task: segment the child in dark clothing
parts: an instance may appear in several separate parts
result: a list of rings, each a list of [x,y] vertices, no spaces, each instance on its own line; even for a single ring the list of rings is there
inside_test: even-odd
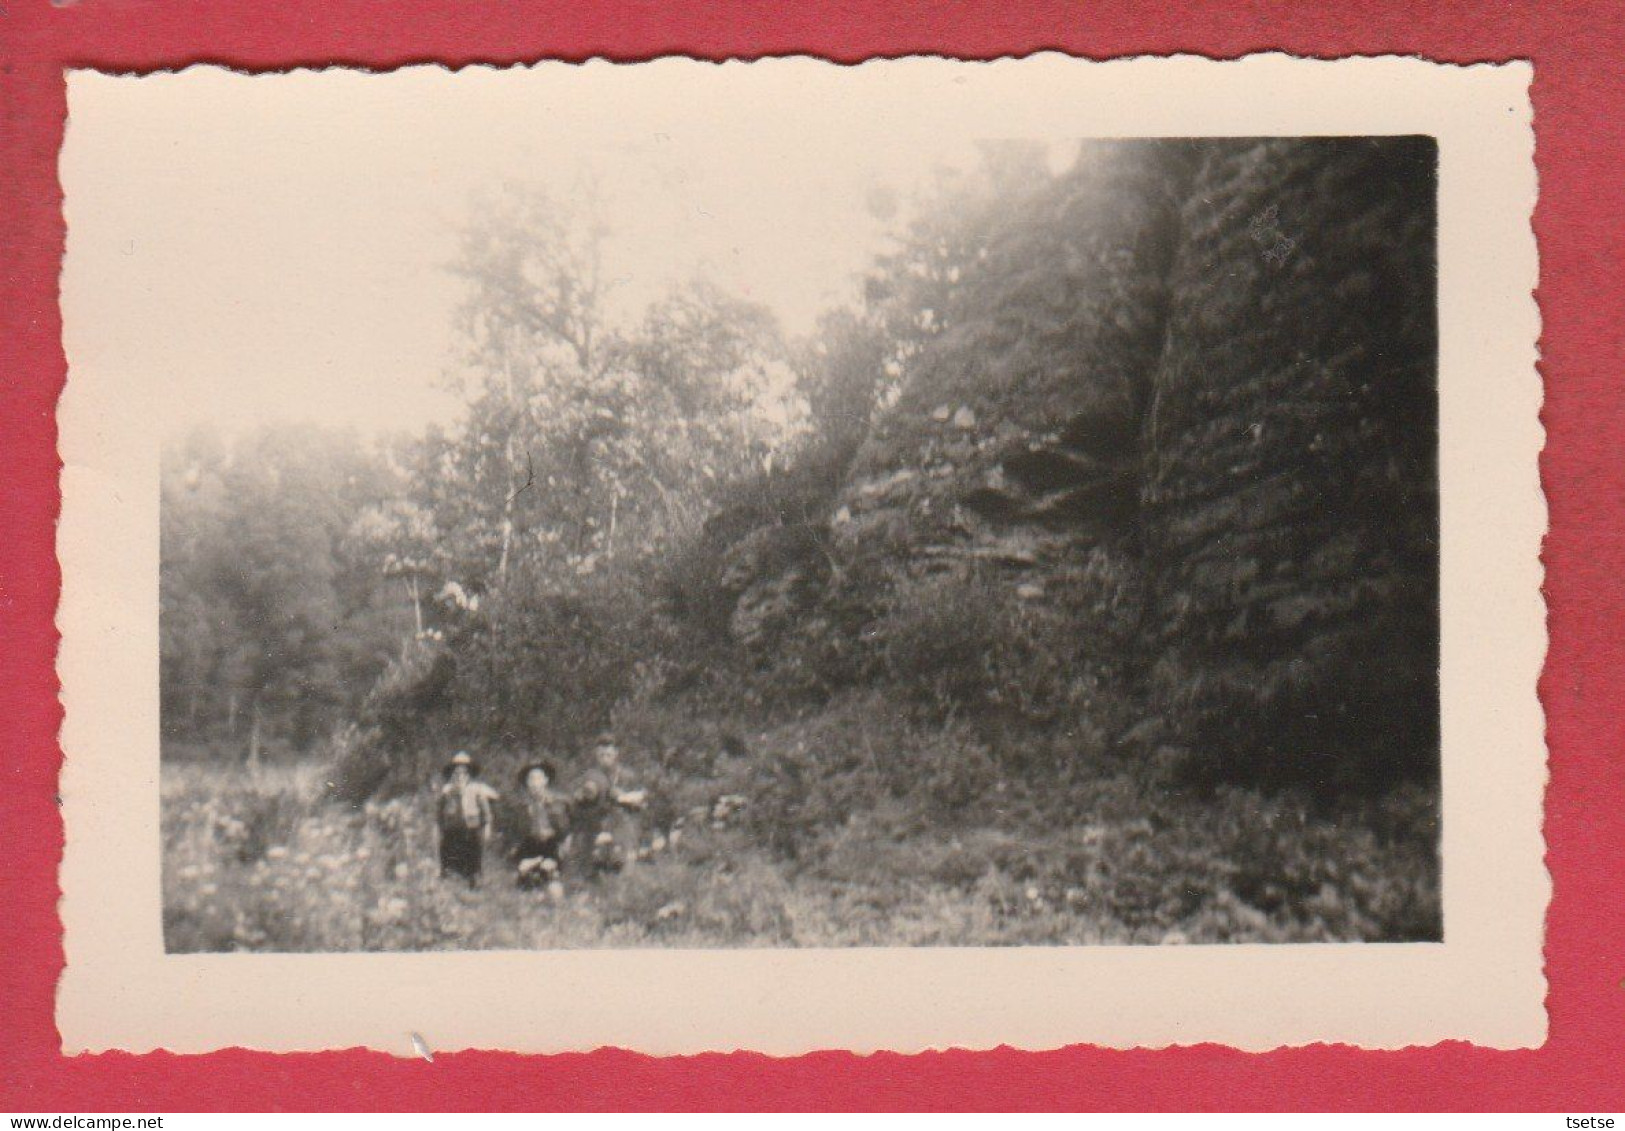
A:
[[[527,890],[545,888],[553,899],[562,898],[563,890],[559,877],[560,852],[569,824],[568,800],[550,789],[557,772],[551,762],[541,761],[523,767],[518,777],[520,796],[526,815],[525,832],[516,853],[518,885]]]

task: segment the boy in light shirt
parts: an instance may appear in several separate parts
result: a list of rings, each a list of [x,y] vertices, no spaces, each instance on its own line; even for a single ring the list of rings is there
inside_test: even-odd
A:
[[[443,769],[444,782],[437,794],[437,818],[440,834],[440,862],[442,878],[457,874],[472,887],[478,887],[483,861],[483,851],[492,834],[493,822],[492,804],[499,796],[496,790],[478,779],[479,768],[467,751],[459,751]]]

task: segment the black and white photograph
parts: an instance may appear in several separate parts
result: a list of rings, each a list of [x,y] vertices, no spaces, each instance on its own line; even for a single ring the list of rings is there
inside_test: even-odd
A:
[[[1395,61],[1093,64],[1053,58],[984,65],[922,60],[839,68],[809,60],[241,75],[219,69],[74,80],[63,170],[67,221],[64,571],[70,1002],[91,1013],[116,970],[82,893],[95,891],[182,1001],[254,985],[258,1028],[230,1027],[231,1042],[280,1049],[403,1040],[428,1015],[440,1040],[536,1051],[577,1046],[524,1036],[522,1000],[593,1018],[583,1041],[655,1049],[820,1047],[768,1038],[772,1017],[807,1017],[826,1043],[862,1048],[1099,1036],[1082,1022],[1105,1008],[1137,1039],[1522,1039],[1539,1017],[1539,646],[1536,325],[1525,279],[1527,122],[1506,114],[1520,75]],[[952,983],[971,1024],[870,1027],[860,998],[905,1003]],[[1297,1004],[1290,1026],[1243,1019],[1223,1003],[1253,985]],[[1505,972],[1505,987],[1469,1005],[1460,962]],[[474,995],[454,1017],[429,1003],[447,977]],[[1143,1003],[1040,1016],[1042,998]],[[1415,1026],[1377,987],[1433,1003]],[[315,996],[332,997],[331,1024],[296,1020]]]
[[[394,196],[325,242],[307,236],[310,200],[271,198],[288,219],[245,245],[220,185],[190,184],[213,249],[203,307],[160,314],[154,349],[182,353],[161,319],[191,317],[236,326],[229,381],[303,367],[255,396],[251,418],[214,419],[206,385],[228,377],[173,364],[198,397],[163,449],[160,619],[164,933],[170,951],[632,947],[965,946],[1437,940],[1440,936],[1435,145],[1425,136],[1194,139],[980,139],[920,152],[857,150],[829,177],[803,176],[791,154],[633,143],[582,153],[504,152],[468,186],[338,180],[330,192]],[[255,279],[313,269],[313,290],[292,309],[253,310]],[[380,239],[401,241],[384,265],[367,252]]]

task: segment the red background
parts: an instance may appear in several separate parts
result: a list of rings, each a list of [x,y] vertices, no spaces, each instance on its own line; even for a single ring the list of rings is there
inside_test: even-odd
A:
[[[0,348],[0,850],[0,1108],[8,1111],[645,1108],[1524,1109],[1625,1111],[1625,506],[1625,427],[1622,258],[1625,5],[1342,0],[1317,4],[1014,0],[805,0],[796,6],[738,0],[624,0],[618,3],[438,0],[64,0],[0,0],[0,222],[4,229]],[[200,1057],[107,1055],[62,1058],[53,1021],[53,988],[62,963],[55,880],[62,835],[54,794],[59,759],[53,616],[59,577],[52,547],[58,500],[53,408],[64,376],[55,290],[63,238],[56,167],[65,111],[64,66],[143,71],[211,60],[251,69],[342,63],[384,68],[434,59],[451,65],[604,55],[630,60],[674,52],[716,58],[811,53],[842,61],[925,52],[979,59],[1044,49],[1095,57],[1184,51],[1225,58],[1268,48],[1316,56],[1410,52],[1449,62],[1533,59],[1540,199],[1534,222],[1540,246],[1547,446],[1542,465],[1552,524],[1545,552],[1551,648],[1540,690],[1550,718],[1551,776],[1546,828],[1555,893],[1548,920],[1551,1040],[1539,1051],[1496,1052],[1455,1044],[1388,1053],[1325,1046],[1253,1056],[1210,1046],[1133,1053],[1092,1049],[858,1057],[835,1052],[782,1061],[746,1054],[661,1060],[612,1051],[542,1059],[485,1053],[441,1055],[431,1064],[364,1052],[279,1056],[233,1051]]]

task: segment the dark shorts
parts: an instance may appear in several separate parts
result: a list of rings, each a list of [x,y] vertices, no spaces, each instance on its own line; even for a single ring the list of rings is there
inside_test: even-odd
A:
[[[455,874],[471,882],[476,882],[481,872],[483,851],[483,840],[480,830],[456,826],[442,827],[440,845],[440,863],[442,876]]]
[[[542,837],[527,835],[521,841],[515,853],[519,882],[522,887],[542,887],[552,878],[557,878],[557,866],[560,860],[561,841],[557,835]],[[534,866],[526,866],[526,861],[549,860],[556,866],[551,870],[539,869]]]

